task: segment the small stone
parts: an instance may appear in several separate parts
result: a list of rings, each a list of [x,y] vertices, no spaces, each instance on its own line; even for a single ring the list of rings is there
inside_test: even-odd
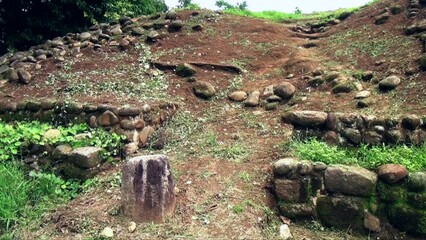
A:
[[[249,94],[248,98],[244,101],[244,105],[248,107],[255,107],[259,105],[260,99],[260,92],[258,91],[253,91],[253,92]]]
[[[323,79],[328,82],[330,82],[339,77],[340,75],[340,73],[336,71],[329,71],[331,72],[327,72],[323,75]]]
[[[168,11],[167,13],[166,11],[165,19],[174,20],[176,20],[178,16],[176,12],[174,11]]]
[[[287,224],[282,224],[284,225],[281,225],[279,230],[280,238],[286,240],[292,238],[292,235],[289,228]]]
[[[84,41],[90,39],[91,35],[89,32],[84,32],[79,35],[79,39],[80,41]]]
[[[150,31],[147,36],[147,41],[150,42],[154,42],[161,38],[161,35],[156,31]]]
[[[119,35],[123,33],[119,25],[117,25],[111,29],[111,34],[114,35]]]
[[[378,170],[378,176],[386,182],[389,183],[395,183],[402,180],[403,179],[408,175],[408,171],[407,170],[404,166],[397,164],[387,164],[380,166]]]
[[[17,70],[18,78],[19,78],[19,82],[23,84],[27,84],[31,81],[32,77],[30,73],[24,69],[22,68],[21,68]]]
[[[10,78],[8,78],[10,82],[18,82],[19,80],[19,78],[17,70],[13,69],[10,69],[8,73],[9,77]]]
[[[150,137],[155,131],[155,129],[154,128],[150,126],[146,126],[139,135],[139,141],[141,146],[145,146],[148,142]]]
[[[355,97],[355,99],[359,99],[368,98],[371,94],[371,92],[366,90],[363,91],[359,92],[358,92]]]
[[[179,64],[176,68],[176,74],[181,77],[189,77],[193,76],[196,72],[195,68],[190,64],[186,63],[182,63],[184,64]]]
[[[264,89],[262,97],[265,98],[267,98],[273,95],[274,95],[274,86],[272,85],[265,87],[265,89]]]
[[[195,31],[199,32],[203,30],[203,26],[200,24],[196,24],[198,25],[194,25],[192,28],[193,31]]]
[[[77,148],[72,151],[70,157],[69,157],[71,162],[80,167],[88,169],[92,168],[97,166],[102,162],[101,153],[103,149],[98,147],[80,147],[82,148]]]
[[[145,31],[143,28],[135,27],[131,29],[131,31],[132,35],[136,36],[140,36],[144,35]]]
[[[62,145],[60,145],[55,148],[52,153],[52,158],[56,160],[66,161],[70,155],[72,151],[72,147],[70,145],[66,144]]]
[[[183,22],[180,20],[176,20],[172,21],[169,25],[169,31],[173,31],[174,32],[179,31],[181,30],[183,26]]]
[[[295,94],[296,90],[295,86],[288,82],[284,82],[274,87],[274,94],[284,99],[290,98]]]
[[[118,123],[119,121],[118,117],[112,112],[108,110],[107,110],[99,117],[98,122],[100,126],[112,126]]]
[[[312,71],[313,76],[314,75],[315,76],[319,76],[323,74],[324,72],[325,71],[321,68],[319,67],[315,69]]]
[[[374,232],[378,232],[381,230],[380,223],[380,219],[367,211],[364,214],[364,227],[369,230]]]
[[[388,21],[390,16],[389,13],[386,12],[380,15],[375,18],[375,24],[379,25],[384,23]]]
[[[232,100],[237,102],[241,102],[247,99],[248,96],[246,92],[242,91],[237,91],[230,93],[228,96],[228,98]]]
[[[114,237],[114,233],[113,229],[109,227],[105,227],[101,233],[101,236],[105,238],[112,238]]]
[[[61,135],[61,131],[57,129],[50,129],[46,131],[43,135],[43,139],[49,141],[56,139],[58,139]]]
[[[379,82],[379,85],[378,85],[381,90],[390,90],[394,89],[401,83],[401,79],[398,77],[394,75],[393,75],[386,78]]]
[[[138,151],[138,145],[134,142],[133,142],[126,144],[124,147],[124,152],[127,156],[135,153]]]
[[[196,96],[201,97],[199,98],[209,99],[215,95],[216,93],[216,91],[213,85],[207,82],[203,81],[199,81],[194,83],[193,90]]]
[[[130,222],[128,229],[129,232],[132,233],[136,230],[136,223],[134,222]]]

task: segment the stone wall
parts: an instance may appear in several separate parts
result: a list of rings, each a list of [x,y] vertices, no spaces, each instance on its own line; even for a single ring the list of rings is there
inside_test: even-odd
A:
[[[426,138],[426,122],[425,117],[421,117],[413,114],[404,116],[400,118],[388,118],[381,116],[373,116],[354,113],[343,113],[308,111],[294,111],[292,112],[287,112],[283,115],[282,119],[284,123],[292,124],[294,127],[293,135],[301,138],[310,137],[319,137],[331,144],[350,145],[355,145],[366,144],[371,145],[384,144],[397,144],[420,145],[424,143]]]
[[[73,123],[87,123],[91,128],[101,127],[116,133],[121,134],[126,136],[128,141],[139,147],[144,147],[148,142],[149,138],[166,120],[170,119],[177,109],[176,105],[170,104],[150,105],[146,104],[139,107],[131,107],[125,106],[119,107],[108,105],[85,105],[75,102],[69,102],[51,101],[27,101],[18,103],[12,102],[0,102],[0,119],[4,121],[35,120],[43,122],[49,122],[58,125]]]
[[[318,219],[323,225],[340,229],[351,229],[361,232],[379,232],[389,223],[395,228],[411,234],[426,236],[426,172],[419,172],[409,173],[402,165],[390,164],[384,165],[375,171],[371,171],[357,166],[329,165],[307,161],[301,161],[291,158],[285,158],[274,163],[273,167],[275,192],[278,199],[278,207],[282,215],[294,219]]]
[[[51,123],[54,125],[62,125],[72,123],[87,123],[91,128],[101,127],[111,132],[126,136],[126,144],[123,150],[126,155],[135,153],[140,148],[147,146],[152,140],[152,136],[169,120],[178,108],[173,104],[151,105],[146,104],[139,107],[127,107],[129,106],[118,107],[106,105],[85,105],[75,102],[45,101],[40,102],[36,101],[27,101],[22,103],[6,102],[0,103],[0,119],[6,122],[38,120],[38,121]],[[85,147],[73,149],[68,145],[53,146],[49,145],[40,146],[30,146],[22,152],[28,152],[29,156],[25,156],[24,162],[31,168],[37,170],[39,167],[48,165],[54,168],[65,177],[84,180],[92,177],[98,173],[102,168],[105,162],[101,156],[103,149],[92,147]],[[60,134],[59,130],[51,129],[44,134],[47,136]],[[79,134],[76,138],[85,138],[84,134]],[[153,145],[158,146],[159,144],[154,141]]]

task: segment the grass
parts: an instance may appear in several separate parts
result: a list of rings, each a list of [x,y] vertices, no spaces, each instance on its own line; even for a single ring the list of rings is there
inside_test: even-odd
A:
[[[333,11],[320,12],[316,12],[311,14],[303,14],[299,12],[292,13],[288,13],[276,11],[266,11],[254,12],[249,10],[231,9],[225,10],[226,13],[242,16],[246,16],[255,18],[266,19],[278,22],[289,20],[298,19],[320,19],[322,22],[337,18],[341,14],[345,12],[355,12],[365,7],[375,3],[380,0],[374,0],[361,7],[348,8],[344,9],[340,9]]]
[[[293,156],[303,159],[330,164],[358,165],[370,169],[375,169],[382,165],[391,163],[404,165],[409,171],[417,171],[426,169],[426,144],[419,146],[408,146],[404,145],[394,146],[388,146],[384,145],[372,146],[362,145],[358,148],[354,149],[335,146],[330,146],[325,143],[315,139],[309,139],[304,141],[296,140],[291,141],[287,147]]]

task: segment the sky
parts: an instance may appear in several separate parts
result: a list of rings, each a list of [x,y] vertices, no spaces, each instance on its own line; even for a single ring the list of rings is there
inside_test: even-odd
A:
[[[342,1],[334,0],[284,0],[247,0],[249,10],[254,11],[273,10],[290,13],[295,11],[297,6],[303,13],[319,12],[320,11],[335,10],[341,8],[345,8],[352,7],[361,6],[372,0],[352,0],[348,1],[346,0]],[[215,5],[216,0],[192,0],[193,3],[197,3],[203,8],[214,9],[218,9]],[[164,0],[169,7],[169,8],[174,7],[178,4],[178,0]],[[244,0],[228,0],[227,2],[234,4],[238,2],[242,2]]]

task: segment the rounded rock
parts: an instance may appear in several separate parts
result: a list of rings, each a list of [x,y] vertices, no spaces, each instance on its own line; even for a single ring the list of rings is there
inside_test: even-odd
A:
[[[380,166],[378,170],[378,176],[383,180],[388,183],[395,183],[407,177],[408,173],[407,169],[403,166],[398,164],[387,164]]]

